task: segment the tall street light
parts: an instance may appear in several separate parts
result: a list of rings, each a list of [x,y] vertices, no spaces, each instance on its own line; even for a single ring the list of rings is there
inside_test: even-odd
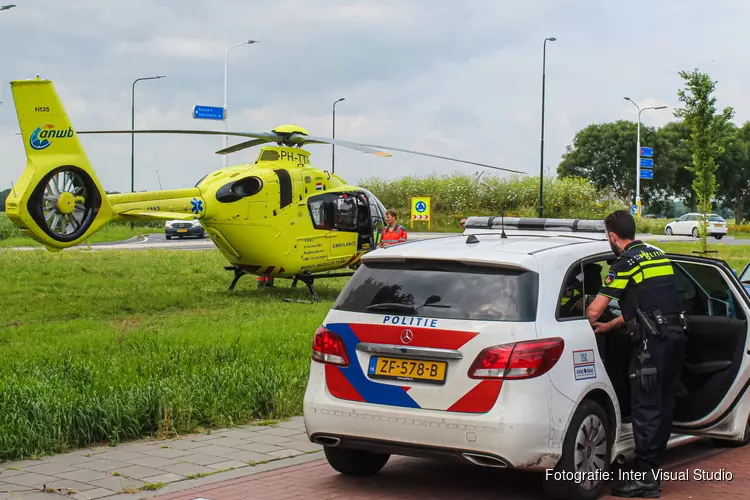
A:
[[[556,41],[556,37],[549,37],[544,39],[543,50],[543,64],[542,87],[541,139],[540,150],[540,184],[539,188],[540,196],[538,214],[539,219],[543,217],[543,190],[544,140],[544,123],[545,101],[545,90],[546,68],[546,45],[547,41]]]
[[[259,42],[256,40],[246,40],[227,47],[225,50],[224,67],[224,103],[223,107],[224,111],[224,131],[228,132],[227,100],[227,82],[228,60],[228,54],[230,49],[247,44],[253,44]],[[228,136],[224,134],[223,143],[225,149],[228,145]],[[227,167],[227,155],[222,155],[223,162],[223,166]]]
[[[134,192],[134,129],[135,103],[134,94],[135,86],[138,81],[147,80],[166,78],[166,76],[153,76],[147,77],[138,78],[134,81],[132,85],[131,98],[131,192]]]
[[[335,101],[334,100],[333,107],[333,116],[332,114],[333,123],[332,138],[335,139],[335,111],[336,103],[346,100],[342,97]],[[334,173],[335,151],[335,146],[336,145],[332,144],[332,157],[331,172]]]
[[[648,110],[658,110],[667,108],[667,106],[646,107],[641,109],[637,104],[628,97],[623,98],[635,105],[638,110],[637,133],[637,144],[636,167],[636,191],[635,202],[637,214],[640,216],[642,212],[640,200],[640,180],[641,158],[640,135],[641,112]]]
[[[9,4],[5,5],[0,5],[0,11],[8,10],[17,6],[14,4]],[[1,106],[3,102],[2,93],[0,90],[0,104]]]

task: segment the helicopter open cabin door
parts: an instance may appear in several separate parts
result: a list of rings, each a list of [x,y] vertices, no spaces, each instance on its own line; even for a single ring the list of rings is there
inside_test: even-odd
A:
[[[374,243],[372,224],[368,200],[364,193],[358,192],[330,192],[310,197],[307,201],[312,224],[316,234],[311,238],[306,238],[307,242],[302,246],[313,252],[326,253],[329,260],[339,260],[345,257],[351,256],[360,251],[373,249]],[[303,253],[303,259],[313,254],[307,255]]]

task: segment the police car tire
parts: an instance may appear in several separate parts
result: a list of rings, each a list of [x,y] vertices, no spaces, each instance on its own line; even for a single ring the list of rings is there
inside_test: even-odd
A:
[[[350,476],[368,476],[373,475],[381,470],[386,464],[390,458],[390,454],[383,454],[362,450],[356,450],[337,447],[332,447],[326,446],[324,449],[325,456],[330,466],[339,473]]]
[[[595,415],[602,423],[606,437],[606,457],[604,461],[603,478],[610,469],[610,457],[613,439],[612,428],[606,411],[596,402],[586,398],[580,404],[573,415],[564,440],[562,456],[554,469],[555,472],[575,472],[575,452],[577,435],[582,423],[591,415]],[[580,482],[573,480],[556,480],[552,474],[548,476],[545,472],[544,490],[554,498],[563,500],[593,500],[599,498],[606,481],[601,481],[591,489],[587,490],[582,487]]]

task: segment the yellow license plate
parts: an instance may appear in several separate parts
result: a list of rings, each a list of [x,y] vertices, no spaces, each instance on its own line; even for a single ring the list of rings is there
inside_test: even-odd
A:
[[[421,381],[430,383],[441,384],[445,383],[447,368],[447,363],[440,361],[431,361],[406,359],[374,356],[370,360],[368,371],[369,376],[373,378],[392,379],[406,381]]]
[[[723,227],[723,224],[721,223],[716,223],[716,226],[719,227]]]
[[[187,231],[187,229],[178,229],[177,232],[180,233],[186,233]]]

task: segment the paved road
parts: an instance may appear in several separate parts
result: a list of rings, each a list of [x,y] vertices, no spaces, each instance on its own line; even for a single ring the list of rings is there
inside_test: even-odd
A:
[[[392,458],[388,465],[374,477],[358,478],[341,476],[331,469],[325,460],[315,461],[306,464],[288,467],[156,497],[157,500],[196,500],[317,499],[321,498],[352,499],[378,499],[393,498],[418,500],[464,498],[476,499],[531,500],[549,499],[542,487],[544,472],[527,472],[484,468],[463,464],[444,463],[408,458]],[[750,499],[750,449],[720,450],[702,442],[669,451],[665,468],[675,471],[690,471],[690,480],[664,481],[661,499],[688,499],[709,498],[713,500]],[[725,474],[723,480],[697,481],[694,477],[695,470],[723,471],[733,474],[730,481]],[[602,499],[611,499],[606,488]]]
[[[216,248],[210,238],[198,239],[194,238],[174,239],[167,241],[163,233],[155,233],[140,237],[118,242],[97,243],[90,245],[96,250],[106,250],[110,249],[123,250],[137,250],[162,248],[172,250],[200,250]],[[682,236],[639,234],[638,238],[656,243],[661,242],[694,242],[695,238]],[[435,233],[411,232],[408,237],[412,240],[419,240],[453,236],[459,233]],[[709,237],[709,243],[715,243],[731,245],[750,245],[750,239],[737,239],[727,235],[719,241]],[[17,247],[17,249],[27,250],[41,247]],[[79,245],[80,248],[87,248],[87,245]]]

